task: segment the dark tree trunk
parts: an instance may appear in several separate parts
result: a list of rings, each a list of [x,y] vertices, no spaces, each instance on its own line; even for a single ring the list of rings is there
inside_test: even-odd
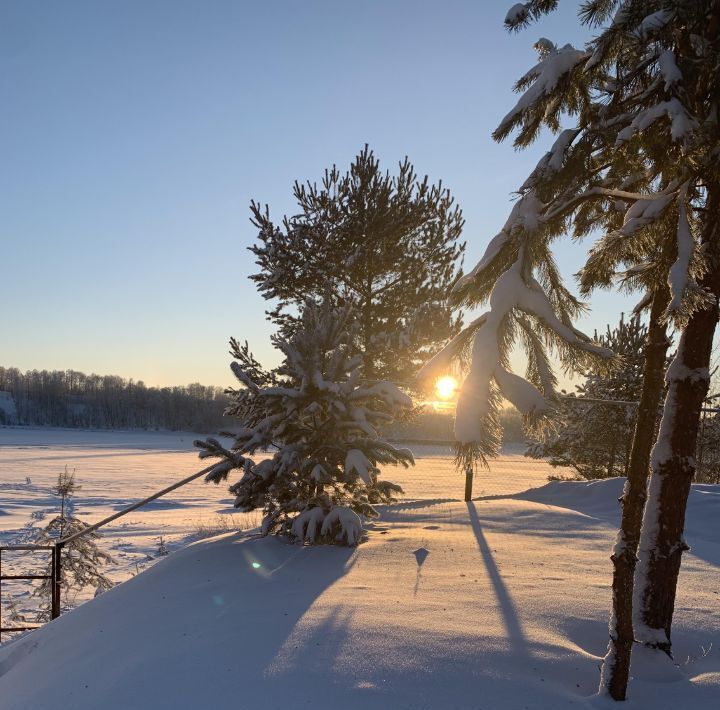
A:
[[[611,557],[614,567],[612,591],[612,611],[610,625],[610,639],[601,674],[601,692],[608,692],[614,700],[625,700],[629,676],[630,660],[634,636],[632,620],[633,581],[642,519],[646,496],[646,488],[652,445],[654,440],[659,407],[664,381],[665,363],[669,341],[661,319],[669,300],[668,288],[664,286],[657,289],[653,297],[644,356],[642,388],[627,472],[627,479],[621,500],[622,518],[615,549]]]
[[[372,311],[372,279],[369,278],[366,291],[364,295],[361,310],[361,315],[363,350],[362,354],[363,362],[363,375],[366,380],[371,381],[376,378],[375,365],[375,356],[372,341],[373,316]]]
[[[706,248],[708,270],[700,284],[714,296],[710,306],[694,312],[682,334],[676,355],[667,373],[668,391],[657,441],[652,457],[652,470],[641,534],[636,581],[634,620],[636,639],[649,646],[671,653],[671,627],[682,552],[688,548],[683,536],[686,506],[692,480],[695,473],[695,459],[701,411],[709,386],[709,370],[713,338],[719,315],[718,298],[720,291],[720,236],[717,222],[711,220],[720,213],[720,185],[712,185],[708,192],[705,213],[708,217],[701,239]]]

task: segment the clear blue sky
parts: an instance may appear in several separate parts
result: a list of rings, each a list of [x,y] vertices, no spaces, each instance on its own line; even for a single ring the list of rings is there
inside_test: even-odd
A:
[[[99,0],[0,0],[0,364],[25,368],[69,368],[141,379],[150,384],[230,384],[228,338],[248,339],[262,362],[275,363],[262,301],[247,278],[255,267],[246,248],[256,237],[248,220],[250,198],[269,203],[276,218],[293,209],[290,189],[294,180],[317,179],[333,162],[345,168],[366,141],[389,169],[407,154],[418,170],[450,188],[465,212],[470,266],[507,217],[510,197],[547,146],[547,137],[522,154],[491,140],[490,132],[514,103],[511,85],[535,60],[532,43],[541,35],[560,43],[581,41],[573,3],[562,3],[560,12],[517,35],[508,35],[501,24],[510,2],[390,0],[349,1]],[[615,295],[593,299],[593,314],[581,324],[588,331],[614,320],[626,303]],[[581,263],[583,250],[565,243],[558,248],[559,261],[568,277]]]

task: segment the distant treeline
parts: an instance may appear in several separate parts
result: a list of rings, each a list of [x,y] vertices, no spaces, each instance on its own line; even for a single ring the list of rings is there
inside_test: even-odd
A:
[[[222,415],[229,401],[222,388],[197,384],[169,387],[148,387],[141,381],[126,380],[117,376],[88,375],[73,370],[59,371],[35,370],[23,372],[16,368],[0,367],[0,424],[36,425],[85,428],[129,429],[138,428],[214,432],[227,427],[233,423]]]
[[[0,367],[0,425],[35,425],[77,428],[178,430],[210,433],[237,428],[237,421],[222,415],[230,400],[222,388],[197,384],[159,388],[146,386],[142,381],[126,380],[118,376],[87,375],[73,370],[59,371],[35,370],[23,372],[16,368]],[[389,427],[387,435],[399,439],[422,439],[452,441],[454,418],[451,412],[436,412],[429,408],[407,422],[396,422]],[[505,441],[524,441],[521,419],[514,409],[500,412]]]

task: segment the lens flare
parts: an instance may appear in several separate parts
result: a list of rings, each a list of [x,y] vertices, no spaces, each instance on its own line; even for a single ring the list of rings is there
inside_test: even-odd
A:
[[[438,379],[435,384],[435,387],[437,395],[441,400],[450,400],[454,395],[458,387],[458,382],[453,376],[443,376]]]

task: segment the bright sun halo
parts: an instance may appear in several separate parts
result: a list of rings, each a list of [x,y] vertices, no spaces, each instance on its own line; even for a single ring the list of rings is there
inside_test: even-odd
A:
[[[448,400],[452,398],[458,386],[457,380],[451,376],[443,376],[436,381],[435,386],[438,397],[442,400]]]

